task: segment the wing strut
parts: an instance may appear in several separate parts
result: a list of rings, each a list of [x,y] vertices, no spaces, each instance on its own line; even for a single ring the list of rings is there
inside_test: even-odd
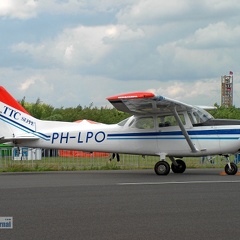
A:
[[[176,105],[173,110],[173,113],[175,118],[178,123],[181,130],[188,144],[192,151],[193,152],[198,152],[198,151],[194,145],[187,132],[177,112],[176,107]]]

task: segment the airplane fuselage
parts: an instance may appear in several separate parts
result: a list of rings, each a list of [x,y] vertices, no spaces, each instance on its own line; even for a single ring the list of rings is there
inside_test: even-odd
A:
[[[101,124],[57,122],[54,124],[50,122],[43,121],[35,132],[40,138],[34,141],[29,141],[27,145],[31,147],[37,147],[44,148],[78,150],[90,152],[96,151],[111,152],[146,155],[159,155],[164,153],[168,156],[182,157],[224,154],[236,153],[240,147],[240,125],[222,126],[200,126],[187,128],[187,131],[197,151],[193,152],[189,147],[182,132],[178,126],[171,126],[159,127],[155,125],[149,129],[137,129],[131,126],[131,122],[140,119],[133,116],[127,120],[123,126],[116,124],[109,125]],[[52,125],[50,129],[41,126],[48,126],[49,122]],[[21,140],[17,140],[17,144],[21,146]],[[26,140],[22,145],[26,145]]]

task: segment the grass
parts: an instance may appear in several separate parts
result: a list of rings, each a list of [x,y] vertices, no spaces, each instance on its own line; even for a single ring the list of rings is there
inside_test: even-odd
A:
[[[8,157],[0,158],[0,172],[28,172],[51,171],[64,171],[87,170],[109,170],[132,169],[153,169],[156,162],[159,161],[159,157],[147,156],[144,159],[142,156],[130,155],[121,155],[121,161],[119,162],[113,160],[110,162],[108,157],[81,158],[68,157],[44,157],[40,160],[29,160],[15,161]],[[204,163],[201,162],[201,158],[184,158],[183,160],[186,162],[187,168],[223,168],[226,164],[225,159],[218,156],[213,159],[214,163],[206,159]],[[170,164],[172,163],[168,160],[167,160]],[[232,158],[233,161],[233,155]]]

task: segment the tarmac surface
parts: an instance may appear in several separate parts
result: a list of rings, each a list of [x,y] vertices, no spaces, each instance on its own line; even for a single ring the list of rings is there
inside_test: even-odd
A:
[[[222,174],[222,169],[187,169],[184,174],[175,174],[171,173],[167,176],[157,176],[153,170],[121,171],[98,171],[54,172],[26,173],[0,173],[0,217],[13,216],[13,229],[0,229],[0,240],[7,240],[32,240],[45,239],[58,240],[62,239],[105,240],[178,239],[190,240],[207,239],[229,239],[234,240],[240,239],[240,176],[227,176]]]

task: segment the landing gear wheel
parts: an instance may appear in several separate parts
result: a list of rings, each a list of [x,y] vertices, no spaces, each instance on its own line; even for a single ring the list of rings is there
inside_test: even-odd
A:
[[[238,169],[237,165],[236,164],[231,162],[230,164],[231,168],[230,170],[228,163],[225,167],[225,170],[226,174],[231,175],[235,175],[237,173]]]
[[[179,166],[174,165],[172,162],[171,167],[171,168],[174,173],[183,173],[186,169],[186,165],[184,161],[180,159],[176,160],[176,161],[178,165]]]
[[[164,161],[160,161],[156,163],[154,169],[156,174],[159,175],[168,175],[170,171],[170,167],[168,163]]]

